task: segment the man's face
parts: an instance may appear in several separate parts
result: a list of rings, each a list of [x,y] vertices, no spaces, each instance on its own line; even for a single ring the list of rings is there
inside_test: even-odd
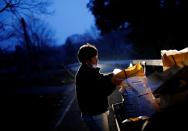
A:
[[[97,55],[93,57],[92,56],[90,63],[91,65],[95,65],[96,66],[98,62],[98,55]]]

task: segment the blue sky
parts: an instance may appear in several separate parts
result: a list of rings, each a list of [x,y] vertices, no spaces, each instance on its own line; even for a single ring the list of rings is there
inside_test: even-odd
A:
[[[94,18],[90,11],[86,8],[86,4],[87,4],[89,0],[52,0],[53,4],[49,7],[56,12],[53,15],[45,17],[45,19],[50,25],[55,32],[56,33],[57,43],[59,44],[63,44],[67,37],[73,34],[82,34],[89,30],[92,25],[94,25]]]

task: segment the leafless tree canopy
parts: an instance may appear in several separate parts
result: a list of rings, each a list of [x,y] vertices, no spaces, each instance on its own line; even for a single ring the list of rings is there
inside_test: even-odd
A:
[[[48,0],[1,0],[0,5],[0,13],[2,13],[6,11],[11,13],[14,14],[19,15],[23,14],[27,15],[28,11],[30,13],[42,14],[40,13],[51,13],[47,10],[46,6],[47,7],[50,5],[50,1]]]
[[[0,41],[5,40],[6,40],[15,36],[14,30],[15,32],[15,26],[18,26],[19,22],[22,17],[27,18],[33,18],[42,14],[50,14],[54,12],[52,10],[51,12],[48,8],[51,3],[51,1],[49,0],[0,0]]]

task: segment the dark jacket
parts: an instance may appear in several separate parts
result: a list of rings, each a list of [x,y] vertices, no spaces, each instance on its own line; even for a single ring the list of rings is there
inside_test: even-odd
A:
[[[108,96],[114,91],[116,86],[111,82],[112,74],[113,73],[106,75],[102,74],[99,72],[100,68],[93,68],[89,67],[85,64],[83,64],[79,69],[76,75],[76,90],[78,103],[82,114],[89,115],[97,115],[103,113],[108,110],[109,105],[108,104]]]

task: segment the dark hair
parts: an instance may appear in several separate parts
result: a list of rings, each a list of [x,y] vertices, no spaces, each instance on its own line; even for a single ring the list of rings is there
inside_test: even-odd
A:
[[[92,60],[90,59],[98,54],[98,51],[96,47],[95,46],[88,43],[83,45],[79,48],[78,53],[78,59],[81,63],[85,63],[87,59],[88,60]]]

